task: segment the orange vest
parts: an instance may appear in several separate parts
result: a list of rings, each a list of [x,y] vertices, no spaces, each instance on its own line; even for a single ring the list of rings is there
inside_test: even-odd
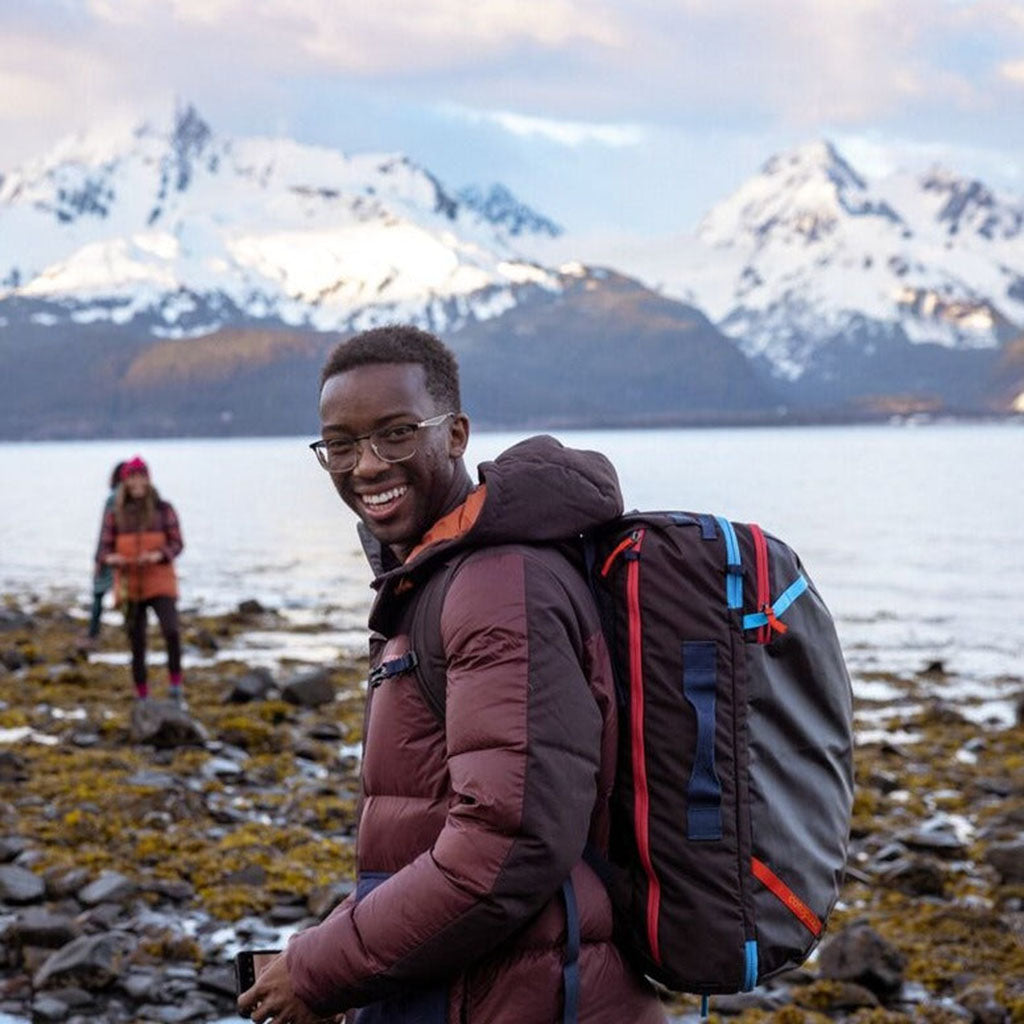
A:
[[[115,551],[127,559],[128,564],[116,567],[115,582],[115,592],[119,598],[134,601],[142,601],[161,596],[178,597],[176,574],[172,562],[163,561],[151,564],[140,564],[135,560],[145,551],[162,550],[166,542],[166,534],[161,530],[119,532],[115,541]]]

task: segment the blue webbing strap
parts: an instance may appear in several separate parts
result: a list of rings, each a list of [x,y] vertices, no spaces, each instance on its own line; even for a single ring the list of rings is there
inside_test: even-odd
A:
[[[740,549],[734,528],[731,522],[723,517],[716,517],[718,523],[725,538],[727,559],[726,572],[726,588],[727,604],[730,609],[741,608],[743,603],[743,590],[742,561]]]
[[[581,945],[580,922],[576,900],[571,878],[567,878],[561,888],[566,914],[566,947],[563,971],[564,987],[564,995],[563,1024],[577,1024],[580,990],[579,954]]]
[[[742,991],[751,991],[756,987],[758,972],[758,945],[756,940],[748,940],[745,944],[745,958],[746,968],[744,984]]]
[[[722,838],[721,787],[715,771],[716,647],[714,641],[683,641],[683,695],[695,710],[697,722],[697,733],[692,770],[687,789],[687,835],[690,840],[718,840]]]
[[[773,614],[777,619],[808,589],[808,582],[804,576],[800,575],[779,597],[772,605]],[[749,629],[768,624],[768,614],[760,612],[743,615],[743,629]]]

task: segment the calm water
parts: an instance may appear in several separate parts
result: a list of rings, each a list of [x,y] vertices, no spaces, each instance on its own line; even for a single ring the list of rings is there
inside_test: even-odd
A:
[[[563,432],[557,436],[569,445],[603,450],[617,465],[628,507],[684,508],[755,521],[793,544],[833,611],[852,667],[866,689],[873,671],[911,672],[938,658],[956,675],[960,694],[994,696],[1018,687],[1024,653],[1024,427],[1010,424],[627,432]],[[187,547],[179,563],[183,606],[221,611],[250,596],[299,618],[321,617],[358,639],[369,601],[368,573],[356,540],[353,520],[300,438],[0,444],[0,592],[44,597],[56,591],[85,605],[107,476],[113,463],[138,451],[149,461],[156,487],[177,506]],[[491,458],[523,434],[480,434],[471,441],[470,464]]]

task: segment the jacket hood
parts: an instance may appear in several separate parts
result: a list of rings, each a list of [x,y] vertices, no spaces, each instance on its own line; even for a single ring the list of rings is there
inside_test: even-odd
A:
[[[398,569],[411,571],[436,558],[464,547],[490,546],[505,543],[546,543],[567,540],[622,513],[623,505],[616,470],[602,453],[567,448],[551,436],[539,435],[516,444],[491,461],[478,465],[480,488],[471,493],[465,504],[444,518],[429,531],[421,544],[401,566],[360,523],[359,532],[370,563],[378,577]]]

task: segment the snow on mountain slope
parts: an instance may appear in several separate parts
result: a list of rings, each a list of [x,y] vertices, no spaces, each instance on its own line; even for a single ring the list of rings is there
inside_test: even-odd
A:
[[[874,183],[864,179],[826,142],[815,142],[769,160],[755,177],[710,211],[693,238],[679,239],[670,265],[646,266],[643,277],[660,281],[666,292],[699,306],[750,355],[764,357],[779,377],[794,380],[806,372],[823,346],[838,339],[854,340],[868,351],[891,340],[936,343],[956,349],[992,348],[1018,332],[1024,321],[1024,202],[998,198],[982,184],[937,169],[922,175],[900,174]]]
[[[169,131],[144,125],[113,135],[88,135],[67,140],[48,155],[0,178],[0,300],[15,297],[61,304],[79,322],[108,318],[123,323],[145,313],[162,321],[162,333],[186,333],[215,327],[220,309],[330,330],[400,316],[450,327],[450,321],[496,314],[514,303],[513,287],[526,281],[557,289],[557,275],[521,257],[512,241],[517,234],[557,229],[506,194],[505,210],[490,216],[486,205],[453,199],[433,176],[400,155],[352,155],[284,140],[217,138],[192,107],[179,110]]]

